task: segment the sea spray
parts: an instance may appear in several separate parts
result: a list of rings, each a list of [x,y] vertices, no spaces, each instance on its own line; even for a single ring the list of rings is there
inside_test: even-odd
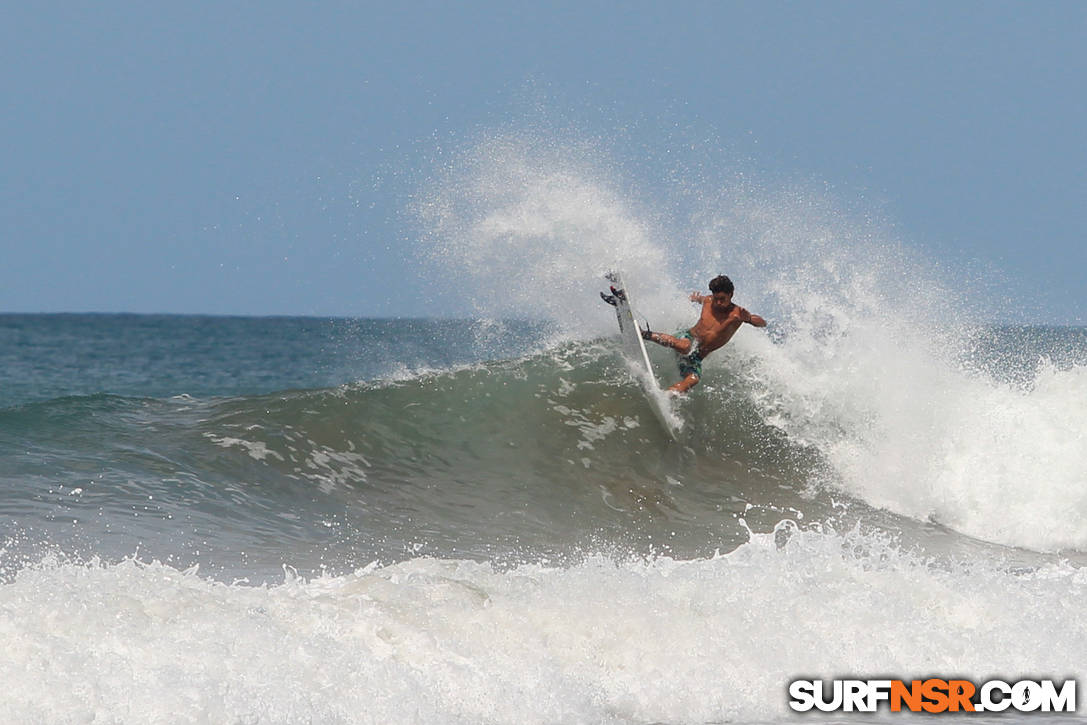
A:
[[[771,195],[760,204],[732,197],[733,206],[713,227],[723,232],[745,228],[752,254],[734,256],[753,278],[763,278],[768,305],[783,310],[775,345],[754,337],[736,341],[749,357],[746,379],[767,423],[781,427],[796,442],[819,450],[834,471],[820,483],[845,490],[868,503],[919,519],[936,521],[981,539],[1042,550],[1087,549],[1087,448],[1079,443],[1087,430],[1087,391],[1082,364],[1036,366],[1030,374],[1016,373],[1017,385],[1006,381],[1011,359],[984,367],[974,360],[980,329],[964,293],[902,245],[861,224],[859,229],[821,204],[805,205],[794,195]]]
[[[482,318],[518,317],[550,320],[566,333],[580,338],[604,334],[613,328],[611,310],[604,308],[596,294],[607,286],[603,276],[609,269],[620,269],[639,302],[641,310],[661,321],[679,319],[670,259],[648,214],[644,213],[621,190],[591,145],[564,146],[534,132],[497,137],[458,153],[448,169],[436,177],[414,206],[423,228],[421,247],[432,279],[454,279],[452,296]]]

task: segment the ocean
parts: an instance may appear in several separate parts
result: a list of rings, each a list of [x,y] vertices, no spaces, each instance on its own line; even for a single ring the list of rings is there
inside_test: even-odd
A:
[[[717,161],[677,167],[663,198],[641,189],[601,144],[543,128],[486,134],[443,153],[401,210],[405,239],[385,239],[385,254],[402,254],[419,278],[424,319],[343,319],[82,314],[0,316],[0,723],[583,723],[648,724],[912,721],[900,713],[793,713],[789,682],[810,679],[1084,680],[1087,638],[1087,328],[1050,324],[1030,299],[1010,299],[1000,277],[928,252],[861,199],[841,199],[823,185],[759,180]],[[656,330],[677,330],[696,319],[687,295],[723,272],[736,282],[736,301],[770,321],[766,329],[745,328],[705,361],[702,384],[677,403],[678,443],[660,428],[619,350],[614,310],[599,299],[607,269],[621,269],[636,311]],[[650,354],[664,385],[678,377],[672,352],[651,345]],[[969,715],[978,724],[1035,719],[1030,713]]]
[[[860,716],[793,715],[787,705],[787,683],[800,677],[1082,678],[1087,647],[1087,329],[1067,327],[975,326],[958,349],[890,344],[902,333],[854,319],[807,338],[802,325],[744,331],[707,361],[704,382],[678,406],[684,425],[678,445],[658,426],[619,352],[611,308],[589,298],[579,321],[595,333],[543,321],[317,319],[119,315],[0,315],[0,671],[2,720],[14,723],[580,723],[861,722]],[[650,350],[664,383],[676,375],[669,351]]]

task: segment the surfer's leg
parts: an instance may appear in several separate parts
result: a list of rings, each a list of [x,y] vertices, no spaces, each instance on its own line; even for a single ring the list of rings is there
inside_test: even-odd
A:
[[[669,387],[668,390],[679,394],[684,394],[700,382],[700,376],[696,374],[691,373],[675,384]]]
[[[669,388],[669,391],[677,394],[681,394],[685,393],[699,383],[702,372],[702,360],[696,353],[680,357],[676,360],[679,372],[682,377],[680,381]]]
[[[690,352],[693,341],[686,338],[678,338],[667,334],[654,331],[644,335],[645,339],[649,340],[655,343],[675,350],[682,355],[686,355]]]

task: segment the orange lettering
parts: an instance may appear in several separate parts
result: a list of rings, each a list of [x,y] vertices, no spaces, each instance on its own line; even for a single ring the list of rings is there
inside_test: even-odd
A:
[[[920,710],[922,705],[921,691],[920,686],[922,681],[912,680],[911,687],[907,687],[903,681],[899,680],[892,681],[890,696],[890,707],[893,712],[900,712],[904,701],[907,707],[911,711],[916,712]]]
[[[975,709],[971,699],[974,694],[976,689],[973,683],[967,680],[951,680],[949,683],[949,710],[955,712],[959,711],[960,707],[964,711],[973,712]]]
[[[926,712],[935,713],[941,713],[946,711],[948,707],[948,697],[946,693],[948,689],[948,683],[944,680],[934,678],[922,682],[922,696],[928,700],[921,705]]]

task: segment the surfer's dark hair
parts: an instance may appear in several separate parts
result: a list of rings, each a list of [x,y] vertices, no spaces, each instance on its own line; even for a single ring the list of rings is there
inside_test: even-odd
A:
[[[714,293],[722,292],[728,294],[732,294],[734,291],[734,284],[726,275],[719,275],[710,281],[708,286],[711,292]]]

